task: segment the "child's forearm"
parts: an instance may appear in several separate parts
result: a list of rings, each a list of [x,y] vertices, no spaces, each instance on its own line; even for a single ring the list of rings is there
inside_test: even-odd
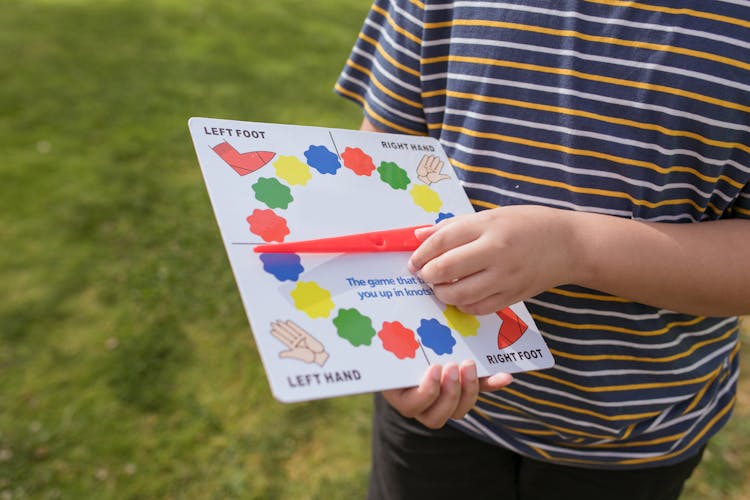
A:
[[[580,256],[575,264],[573,281],[577,284],[654,306],[686,313],[710,316],[742,315],[750,313],[750,220],[739,219],[683,224],[643,222],[597,214],[571,212],[564,215],[571,230],[572,243]]]

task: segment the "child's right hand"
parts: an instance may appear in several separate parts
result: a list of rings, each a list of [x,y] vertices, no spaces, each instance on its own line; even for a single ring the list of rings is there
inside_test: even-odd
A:
[[[517,205],[492,209],[446,219],[434,226],[415,230],[415,236],[424,242],[413,252],[409,262],[409,271],[417,275],[432,287],[436,297],[444,303],[454,305],[463,312],[480,315],[493,313],[561,284],[574,283],[579,274],[582,253],[574,222],[580,218],[577,212],[532,205]]]

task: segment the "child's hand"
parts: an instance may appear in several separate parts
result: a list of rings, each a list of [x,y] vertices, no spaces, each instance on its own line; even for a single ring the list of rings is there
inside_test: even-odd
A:
[[[473,314],[489,314],[561,284],[572,282],[576,266],[575,242],[569,221],[573,212],[538,206],[511,206],[448,219],[435,226],[418,230],[415,235],[424,242],[413,254],[409,263],[409,270],[431,285],[437,298],[445,303],[455,305],[462,311]]]
[[[397,389],[382,392],[385,398],[404,417],[414,418],[427,427],[435,429],[442,427],[451,418],[462,418],[474,405],[480,391],[491,391],[498,390],[512,381],[512,376],[506,373],[498,373],[490,377],[478,379],[475,362],[465,361],[459,366],[454,363],[448,363],[443,367],[434,364],[428,368],[419,386],[405,389]]]

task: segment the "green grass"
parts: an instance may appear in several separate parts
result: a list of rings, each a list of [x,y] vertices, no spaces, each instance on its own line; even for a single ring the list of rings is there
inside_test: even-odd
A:
[[[363,496],[368,465],[370,397],[363,396],[292,405],[280,405],[271,398],[222,245],[187,131],[187,118],[197,116],[355,128],[361,115],[354,105],[334,96],[331,89],[369,6],[366,0],[277,0],[272,2],[5,0],[0,11],[0,254],[0,500],[31,498],[242,498],[349,499]],[[686,498],[739,498],[747,482],[750,402],[743,396],[732,424],[714,443]]]
[[[355,128],[360,118],[357,109],[330,91],[368,6],[363,2],[175,2],[6,1],[0,11],[0,141],[4,155],[0,167],[0,334],[0,498],[352,498],[361,495],[367,478],[368,397],[285,406],[272,401],[221,243],[187,130],[190,115]]]

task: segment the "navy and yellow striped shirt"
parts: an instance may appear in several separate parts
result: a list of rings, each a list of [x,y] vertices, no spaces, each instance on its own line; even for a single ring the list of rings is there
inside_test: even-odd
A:
[[[519,204],[534,204],[666,223],[693,223],[750,214],[750,1],[716,0],[630,2],[615,0],[508,1],[376,0],[337,84],[337,92],[360,103],[371,121],[389,131],[432,135],[442,142],[476,209]],[[474,410],[455,424],[476,436],[534,458],[573,465],[610,468],[648,467],[681,461],[693,454],[728,420],[734,402],[738,370],[738,319],[692,316],[655,308],[577,286],[564,286],[525,301],[557,360],[551,370],[519,374],[512,385],[496,393],[482,393]]]

